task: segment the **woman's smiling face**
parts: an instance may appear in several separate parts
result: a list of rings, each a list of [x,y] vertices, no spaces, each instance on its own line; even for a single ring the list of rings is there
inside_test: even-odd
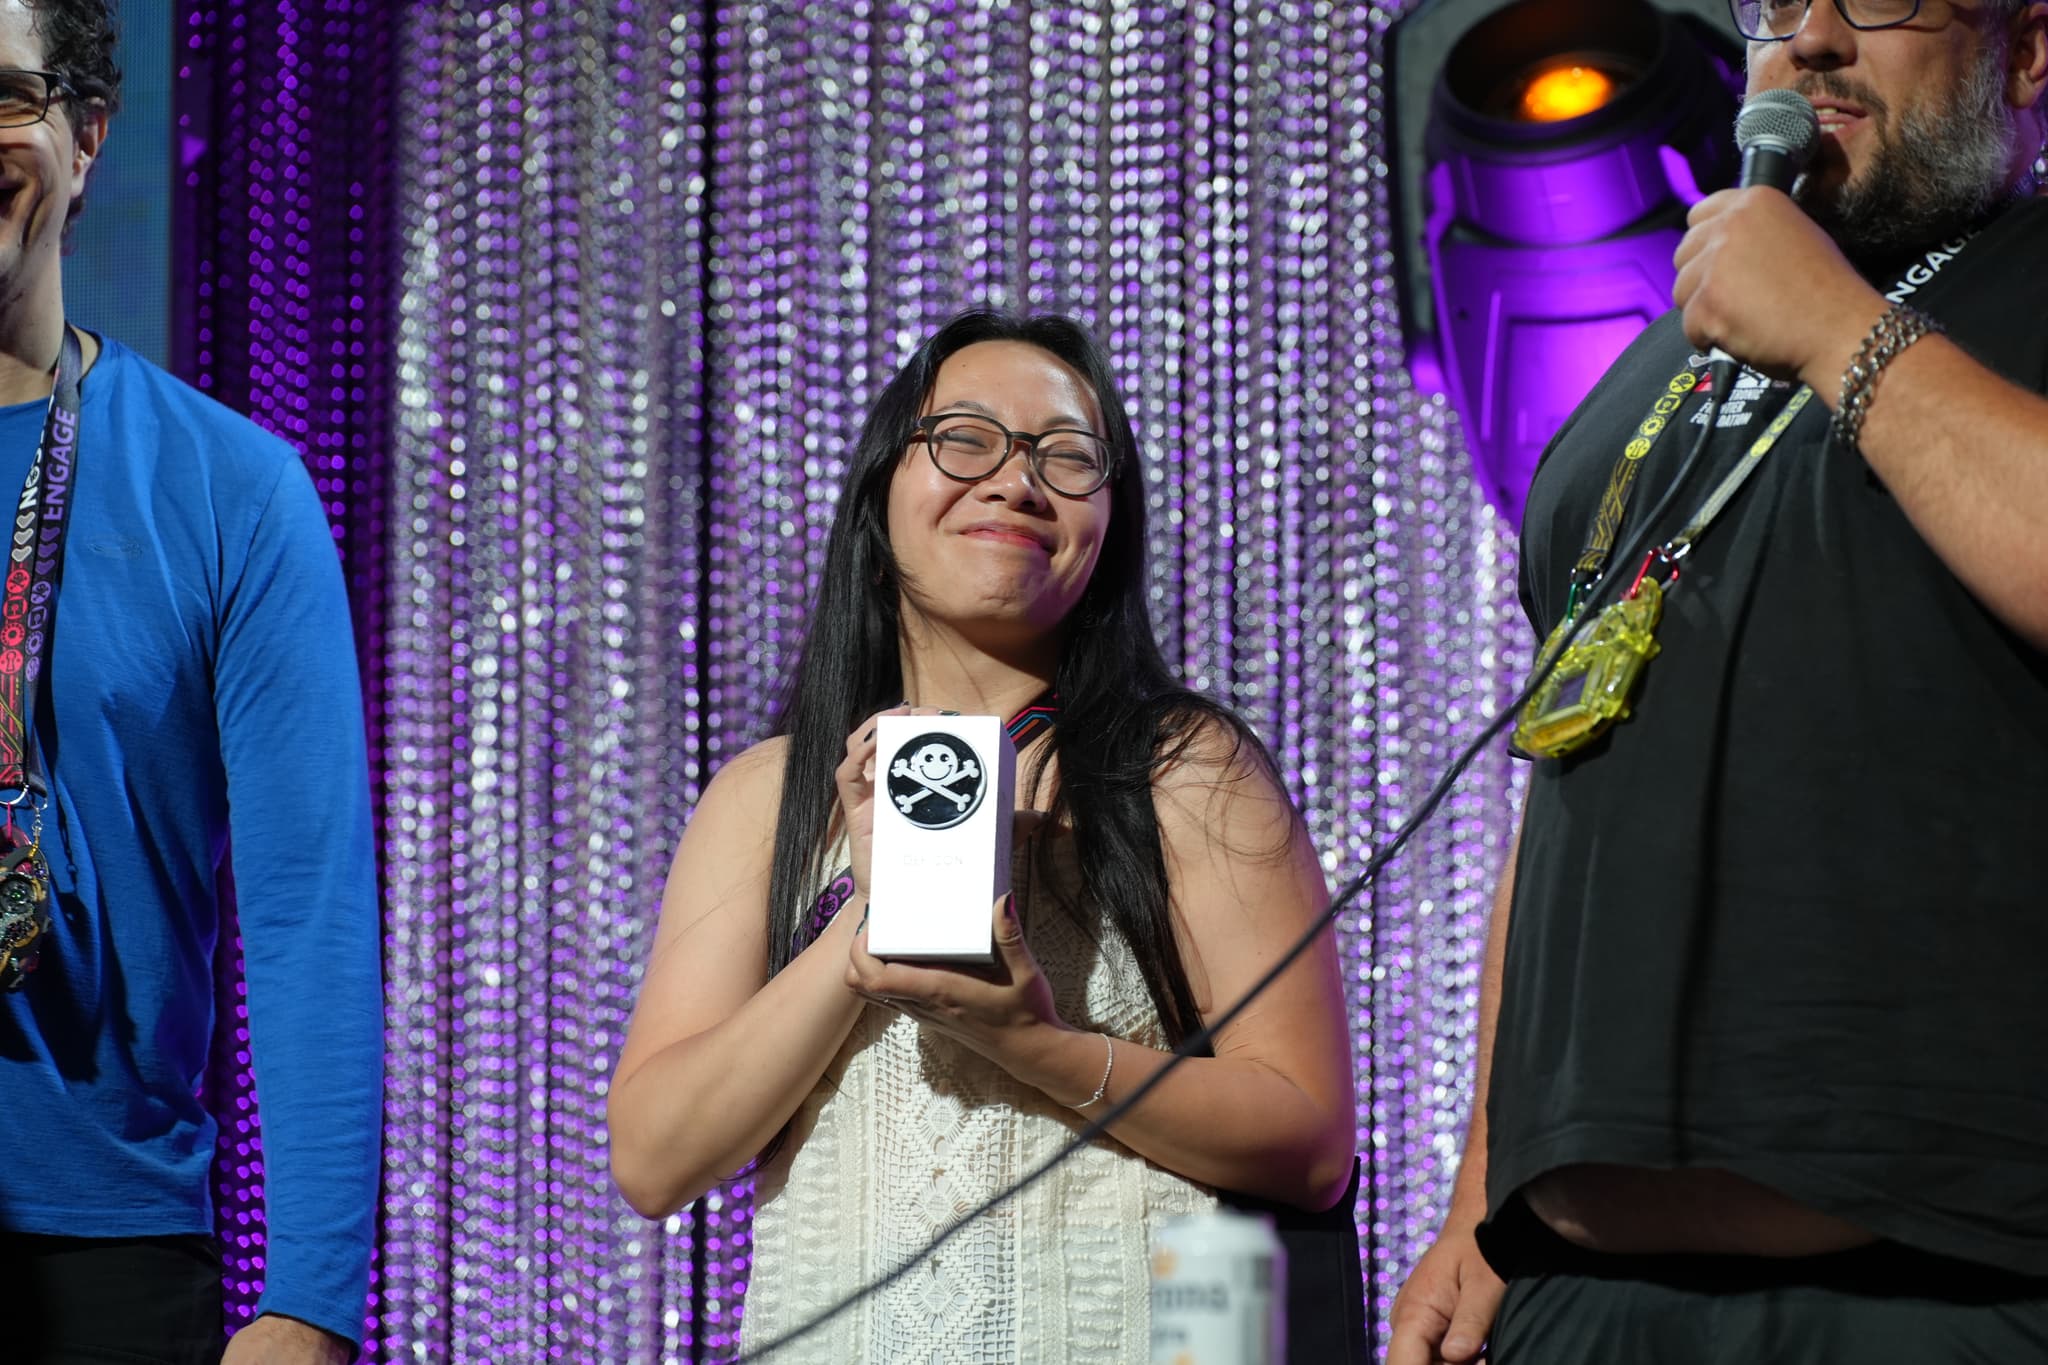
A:
[[[891,481],[886,512],[891,548],[902,576],[905,608],[972,633],[991,625],[1042,635],[1055,629],[1082,597],[1101,550],[1111,511],[1108,485],[1078,499],[1048,489],[1032,473],[1020,445],[991,476],[970,485],[949,477],[936,467],[921,436],[908,442]],[[1102,433],[1104,420],[1087,380],[1052,354],[1029,343],[998,340],[965,346],[942,362],[923,415],[962,412],[988,417],[1016,432],[1038,432],[1067,427]]]

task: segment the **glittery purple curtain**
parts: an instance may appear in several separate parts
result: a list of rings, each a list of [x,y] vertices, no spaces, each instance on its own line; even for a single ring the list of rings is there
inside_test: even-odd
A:
[[[1382,36],[1400,7],[1326,2],[649,4],[628,0],[300,6],[193,0],[193,70],[213,122],[189,137],[214,218],[193,244],[204,305],[194,318],[195,373],[302,444],[325,477],[360,600],[383,806],[390,1062],[374,1359],[479,1362],[714,1360],[730,1355],[749,1266],[749,1189],[742,1181],[658,1226],[631,1215],[608,1181],[601,1111],[673,844],[709,773],[763,731],[776,672],[797,642],[850,438],[873,392],[928,329],[970,303],[1069,310],[1093,322],[1111,349],[1148,453],[1156,621],[1190,682],[1236,701],[1275,746],[1337,883],[1389,835],[1527,665],[1510,540],[1475,491],[1444,404],[1414,392],[1400,366],[1388,219]],[[1466,1113],[1480,933],[1518,781],[1496,751],[1340,928],[1356,1018],[1369,1306],[1375,1325],[1442,1214]],[[222,1221],[250,1238],[260,1180],[240,1117],[224,1140]],[[363,347],[361,379],[331,372],[342,337]],[[224,1103],[246,1103],[229,1029]],[[253,1240],[229,1279],[261,1278]]]

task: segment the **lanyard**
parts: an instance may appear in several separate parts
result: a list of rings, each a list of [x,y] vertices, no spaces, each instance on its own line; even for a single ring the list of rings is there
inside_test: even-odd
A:
[[[1574,564],[1561,626],[1569,626],[1577,617],[1584,595],[1603,574],[1637,486],[1637,477],[1645,457],[1689,396],[1698,391],[1708,369],[1707,361],[1680,370],[1665,386],[1631,436],[1611,472],[1597,508],[1587,544]],[[1660,559],[1674,567],[1752,474],[1814,393],[1803,384],[1676,537],[1650,551],[1637,575],[1637,584],[1650,565]],[[1562,642],[1555,631],[1552,640]]]
[[[1053,727],[1059,712],[1059,701],[1055,691],[1048,689],[1009,720],[1006,724],[1006,733],[1015,748],[1020,750],[1039,734]]]
[[[1587,543],[1574,565],[1565,618],[1575,617],[1581,594],[1601,577],[1632,500],[1642,463],[1673,416],[1679,412],[1688,396],[1697,390],[1708,366],[1704,363],[1679,371],[1667,384],[1631,435],[1615,465],[1599,503]]]
[[[1679,564],[1753,474],[1813,397],[1812,388],[1802,385],[1709,494],[1679,532],[1646,553],[1627,590],[1583,626],[1579,620],[1588,591],[1604,573],[1637,487],[1640,468],[1651,448],[1701,385],[1711,362],[1699,360],[1671,378],[1626,441],[1596,509],[1585,548],[1574,564],[1563,614],[1537,653],[1532,688],[1518,715],[1510,746],[1517,753],[1534,758],[1561,758],[1579,750],[1631,713],[1632,699],[1645,666],[1661,649],[1655,637],[1665,593],[1679,578]],[[1894,300],[1926,283],[1962,250],[1968,238],[1939,247],[1911,266],[1887,295]],[[1700,438],[1712,441],[1712,428]]]
[[[74,504],[79,443],[82,354],[75,332],[66,324],[42,438],[22,489],[0,605],[0,798],[12,796],[16,802],[42,790],[33,741],[33,707],[38,683],[49,659],[64,546]]]
[[[40,845],[45,787],[37,768],[33,729],[33,702],[50,654],[65,538],[75,505],[82,355],[75,333],[65,324],[51,398],[39,447],[25,480],[0,595],[0,802],[5,808],[5,833],[0,838],[0,991],[18,990],[36,969],[51,927],[52,879]],[[15,829],[16,806],[31,805],[30,828],[24,833]]]
[[[1693,544],[1752,474],[1814,394],[1810,387],[1802,385],[1779,413],[1751,445],[1744,455],[1708,496],[1680,532],[1650,554],[1674,565],[1689,552]]]
[[[1638,474],[1649,451],[1690,396],[1698,391],[1710,363],[1704,360],[1677,372],[1655,399],[1618,457],[1598,506],[1586,545],[1574,564],[1562,623],[1575,621],[1584,593],[1601,577],[1635,494]],[[1648,556],[1636,580],[1660,557],[1673,567],[1732,498],[1812,395],[1810,388],[1803,385],[1681,533]],[[1960,255],[1975,234],[1973,230],[1958,239],[1944,243],[1904,268],[1885,296],[1896,303],[1932,282],[1938,273]]]
[[[1612,533],[1626,504],[1626,484],[1642,455],[1623,455],[1629,470],[1618,465],[1596,521],[1595,536],[1575,573],[1566,612],[1539,650],[1535,670],[1540,678],[1518,714],[1511,747],[1528,757],[1559,758],[1574,752],[1629,715],[1632,696],[1644,666],[1661,650],[1655,638],[1665,589],[1677,581],[1679,562],[1761,463],[1813,396],[1810,388],[1802,385],[1675,536],[1648,552],[1628,589],[1581,629],[1578,620],[1583,588],[1594,580],[1611,551]],[[1652,439],[1670,413],[1654,410],[1629,444]],[[1658,402],[1681,395],[1681,382],[1696,383],[1696,372],[1688,371],[1674,379]],[[1666,572],[1662,580],[1650,576],[1651,567],[1661,562]],[[1591,576],[1580,576],[1588,562],[1594,566]]]

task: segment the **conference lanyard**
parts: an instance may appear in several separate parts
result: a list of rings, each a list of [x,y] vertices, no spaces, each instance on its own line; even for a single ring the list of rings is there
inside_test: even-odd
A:
[[[1680,562],[1742,488],[1814,395],[1812,388],[1802,384],[1675,535],[1647,552],[1625,592],[1590,621],[1579,621],[1587,590],[1603,576],[1638,487],[1640,469],[1651,448],[1702,385],[1712,361],[1700,357],[1669,380],[1625,443],[1603,491],[1586,544],[1574,564],[1563,614],[1539,650],[1534,671],[1542,680],[1518,714],[1511,742],[1517,752],[1536,758],[1558,758],[1575,752],[1627,717],[1642,670],[1660,650],[1656,637],[1664,593],[1678,582]],[[1886,297],[1895,299],[1913,292],[1962,251],[1968,237],[1936,249],[1909,267]],[[1701,420],[1719,422],[1711,404],[1703,412]]]
[[[1561,629],[1576,620],[1584,591],[1601,578],[1630,503],[1641,464],[1657,437],[1689,396],[1698,389],[1708,367],[1704,363],[1675,374],[1635,431],[1612,471],[1595,516],[1593,531],[1575,564]],[[1810,387],[1802,385],[1712,492],[1678,534],[1647,554],[1637,579],[1660,559],[1674,567],[1745,483],[1814,394]]]
[[[4,833],[0,833],[0,990],[16,990],[35,968],[47,938],[54,887],[40,841],[47,787],[40,772],[33,725],[35,701],[50,658],[66,537],[75,506],[83,362],[77,335],[66,324],[40,444],[24,481],[0,599],[0,803],[5,805]],[[15,812],[26,803],[30,810],[29,829],[18,829]]]
[[[75,334],[66,326],[40,445],[22,488],[0,608],[0,795],[40,794],[41,780],[35,770],[33,711],[38,685],[49,657],[66,534],[71,521],[77,470],[82,354]]]

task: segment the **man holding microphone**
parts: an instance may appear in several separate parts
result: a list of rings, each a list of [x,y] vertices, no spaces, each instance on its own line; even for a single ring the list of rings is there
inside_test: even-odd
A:
[[[2048,3],[1999,0],[1732,0],[1732,19],[1748,40],[1748,92],[1795,91],[1812,103],[1821,136],[1795,194],[1753,186],[1704,199],[1677,254],[1676,309],[1645,332],[1557,436],[1533,482],[1524,529],[1522,599],[1561,681],[1537,694],[1516,733],[1534,766],[1515,856],[1497,894],[1479,1006],[1479,1099],[1449,1218],[1395,1303],[1389,1365],[1558,1362],[2023,1359],[2048,1350],[2048,999],[2036,982],[2048,945],[2048,842],[2039,831],[2048,774],[2048,253],[2048,201],[2034,197],[2048,75]],[[1625,714],[1585,724],[1574,683],[1625,647],[1641,670]],[[1667,392],[1685,398],[1667,424],[1645,416]]]

